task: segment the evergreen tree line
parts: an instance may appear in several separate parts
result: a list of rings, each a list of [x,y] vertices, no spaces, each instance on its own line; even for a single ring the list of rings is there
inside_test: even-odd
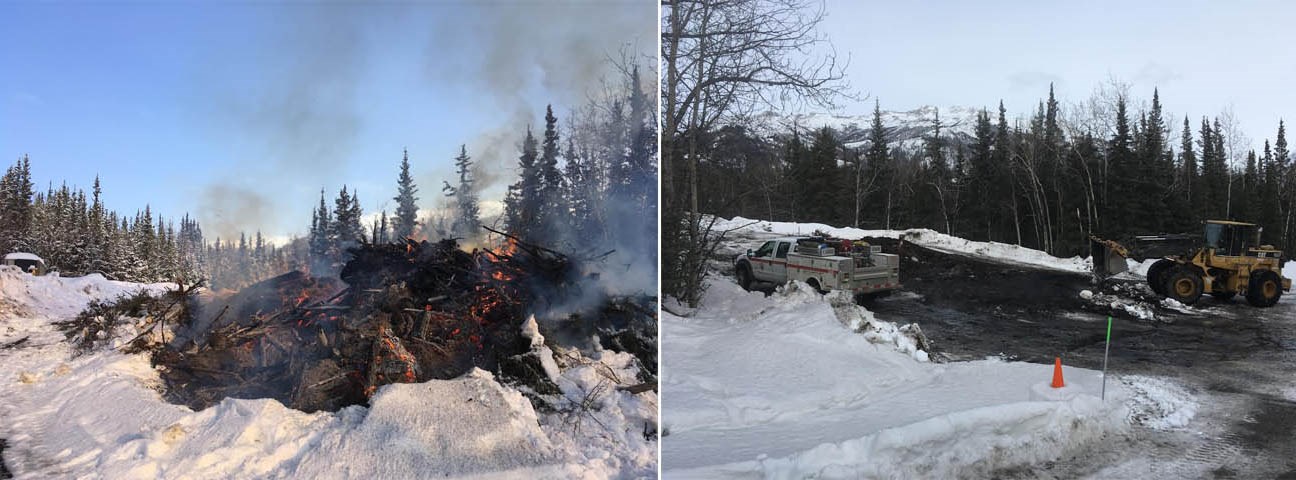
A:
[[[237,243],[218,238],[210,244],[205,241],[199,222],[185,215],[177,225],[172,221],[153,214],[149,206],[131,215],[123,215],[106,209],[101,200],[102,189],[97,176],[90,193],[63,185],[40,192],[34,190],[30,172],[30,159],[25,155],[0,177],[0,252],[30,252],[42,257],[48,266],[69,277],[98,272],[114,279],[141,282],[184,281],[189,283],[205,278],[213,288],[236,288],[292,268],[290,255],[265,241],[258,231],[252,239],[242,234]]]
[[[475,239],[481,235],[479,196],[472,172],[473,161],[467,152],[466,145],[461,145],[460,154],[454,158],[458,181],[454,186],[446,181],[443,190],[450,203],[452,219],[447,221],[447,215],[439,215],[428,225],[418,219],[418,188],[411,175],[408,149],[404,152],[397,181],[396,212],[389,217],[385,210],[375,217],[369,225],[362,225],[363,214],[358,193],[348,192],[348,187],[344,185],[334,200],[331,210],[322,189],[318,206],[313,210],[311,225],[306,238],[298,243],[304,243],[304,255],[297,257],[315,275],[336,275],[347,259],[346,249],[366,243],[388,243],[411,239],[437,239],[442,238]]]
[[[517,181],[509,186],[504,201],[504,210],[496,227],[523,240],[555,248],[586,249],[610,245],[640,253],[656,252],[656,109],[640,86],[638,68],[632,68],[627,76],[625,89],[605,100],[593,100],[573,114],[564,136],[551,106],[547,106],[542,137],[538,139],[529,125],[521,135]],[[363,243],[387,243],[407,238],[432,240],[449,237],[474,243],[485,236],[480,203],[480,188],[473,173],[475,163],[463,144],[454,160],[456,183],[444,181],[441,190],[445,201],[435,213],[419,219],[419,188],[413,179],[408,151],[404,151],[397,180],[396,211],[391,216],[384,210],[366,226],[361,225],[362,210],[357,195],[343,187],[330,208],[322,189],[318,206],[313,211],[303,262],[316,274],[335,274],[345,260],[346,248]]]
[[[1115,96],[1110,109],[1089,111],[1088,121],[1066,121],[1051,88],[1030,118],[1010,122],[1001,101],[996,113],[983,109],[976,118],[970,140],[947,134],[937,114],[918,148],[900,148],[891,126],[883,125],[880,105],[875,104],[868,140],[858,147],[845,147],[831,128],[805,132],[795,129],[783,138],[762,138],[737,124],[698,134],[707,151],[699,156],[699,211],[721,215],[875,228],[928,228],[969,239],[1019,244],[1062,256],[1085,253],[1089,234],[1118,239],[1138,234],[1169,232],[1200,232],[1203,219],[1228,219],[1258,223],[1264,227],[1263,241],[1296,252],[1296,173],[1286,139],[1285,125],[1280,120],[1274,142],[1264,141],[1262,151],[1234,155],[1229,122],[1216,117],[1194,122],[1185,117],[1175,145],[1156,90],[1149,106],[1133,114],[1124,95]]]
[[[507,232],[528,242],[558,248],[581,250],[611,246],[638,255],[656,255],[657,145],[655,104],[642,88],[637,67],[628,72],[625,89],[605,101],[593,102],[574,114],[564,138],[551,106],[547,107],[542,136],[538,141],[530,127],[525,130],[518,160],[519,179],[509,187],[504,202],[504,227]]]

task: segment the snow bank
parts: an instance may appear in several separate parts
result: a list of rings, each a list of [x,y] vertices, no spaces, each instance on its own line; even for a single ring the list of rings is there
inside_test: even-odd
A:
[[[1052,366],[992,360],[938,364],[922,361],[925,355],[914,355],[896,326],[877,321],[860,306],[858,311],[793,284],[768,297],[744,291],[725,280],[712,280],[700,307],[691,318],[663,313],[664,389],[670,392],[663,405],[667,436],[662,446],[664,476],[671,478],[711,478],[729,476],[785,478],[937,478],[974,475],[1018,464],[1058,458],[1070,446],[1081,444],[1126,425],[1125,391],[1120,385],[1109,385],[1107,404],[1097,399],[1099,372],[1063,367],[1067,382],[1088,393],[1063,402],[1029,402],[1031,386],[1051,379]]]
[[[52,332],[47,326],[46,318],[63,319],[77,315],[91,300],[107,300],[145,290],[157,293],[176,286],[168,283],[144,284],[106,280],[101,274],[93,274],[81,277],[60,277],[57,273],[41,276],[32,276],[13,266],[0,266],[0,343],[4,343],[8,337],[19,337],[35,333]],[[56,334],[51,339],[62,338]]]
[[[44,339],[39,345],[0,351],[0,438],[8,439],[5,462],[20,477],[95,478],[427,478],[431,477],[544,478],[649,477],[656,472],[656,441],[645,435],[645,425],[657,424],[656,395],[651,392],[634,395],[615,389],[616,380],[632,380],[639,370],[633,355],[599,350],[590,358],[568,351],[551,372],[567,400],[556,402],[557,412],[539,414],[519,391],[497,382],[490,373],[476,369],[459,378],[414,384],[391,384],[378,389],[369,407],[353,406],[334,412],[302,413],[268,399],[229,399],[199,412],[164,402],[159,393],[160,379],[145,357],[108,350],[75,358],[49,322],[77,314],[88,301],[161,286],[111,282],[97,276],[74,279],[29,276],[0,269],[0,289],[7,308],[0,317],[0,330],[22,330]],[[543,338],[530,322],[532,341],[542,347]]]
[[[999,261],[1005,263],[1030,266],[1040,268],[1087,274],[1091,272],[1092,264],[1089,259],[1080,257],[1058,258],[1041,251],[1020,246],[993,242],[976,242],[940,233],[927,229],[907,230],[901,238],[905,241],[943,252]]]
[[[763,232],[779,235],[809,235],[817,231],[839,238],[855,239],[867,237],[899,239],[945,253],[968,256],[1010,264],[1088,274],[1092,265],[1089,259],[1080,257],[1058,258],[1041,251],[1010,244],[972,241],[936,232],[929,229],[883,230],[866,230],[848,227],[837,227],[816,223],[773,222],[753,220],[741,217],[737,217],[728,220],[718,219],[713,229],[724,230]]]

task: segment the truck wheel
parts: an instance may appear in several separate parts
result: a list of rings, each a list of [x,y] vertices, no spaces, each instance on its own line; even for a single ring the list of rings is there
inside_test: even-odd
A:
[[[1167,259],[1161,259],[1151,265],[1147,272],[1147,281],[1154,292],[1160,295],[1167,295],[1164,288],[1165,282],[1165,274],[1169,269],[1175,265],[1175,262]]]
[[[806,283],[811,287],[817,292],[821,294],[828,293],[822,289],[818,280],[814,278],[809,278]]]
[[[1246,296],[1248,303],[1254,306],[1263,308],[1272,306],[1277,303],[1282,294],[1281,279],[1278,274],[1270,270],[1264,270],[1253,275],[1250,280]]]
[[[1177,266],[1168,271],[1165,275],[1164,289],[1167,297],[1175,300],[1185,305],[1190,305],[1196,302],[1202,294],[1203,282],[1199,274],[1184,266]]]
[[[738,284],[745,290],[750,290],[753,282],[753,276],[751,272],[749,264],[740,264],[737,269]]]

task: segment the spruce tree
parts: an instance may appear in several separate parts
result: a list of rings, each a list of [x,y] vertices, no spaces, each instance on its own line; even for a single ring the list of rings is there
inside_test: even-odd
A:
[[[997,189],[993,182],[994,161],[992,157],[994,149],[994,130],[987,111],[983,109],[978,113],[973,132],[974,138],[970,153],[968,173],[968,192],[973,200],[968,206],[968,217],[981,220],[970,226],[972,231],[982,235],[981,239],[990,240],[993,234],[990,220],[997,212],[991,200],[991,194]]]
[[[1235,218],[1251,222],[1259,221],[1260,187],[1260,175],[1256,152],[1250,149],[1247,156],[1241,187],[1237,195],[1233,210]]]
[[[1106,211],[1105,217],[1107,220],[1103,229],[1109,236],[1118,237],[1132,232],[1134,228],[1133,222],[1138,218],[1135,212],[1131,212],[1127,202],[1137,194],[1135,184],[1137,172],[1133,164],[1131,145],[1132,140],[1125,98],[1119,97],[1116,106],[1116,130],[1108,145],[1108,159]]]
[[[1276,139],[1274,145],[1273,157],[1275,181],[1278,191],[1276,196],[1268,200],[1277,204],[1278,208],[1273,223],[1269,228],[1278,232],[1274,243],[1282,248],[1286,252],[1296,251],[1296,168],[1292,165],[1286,137],[1284,120],[1280,120]]]
[[[553,114],[551,105],[546,107],[545,128],[543,135],[539,165],[539,171],[541,179],[540,206],[538,212],[539,218],[537,223],[542,230],[541,240],[552,241],[557,240],[558,228],[567,221],[567,208],[562,194],[564,190],[562,175],[557,166],[559,151],[559,133],[557,129],[557,119]]]
[[[1181,196],[1187,199],[1188,207],[1192,213],[1190,222],[1179,226],[1183,230],[1190,230],[1194,222],[1200,220],[1200,209],[1204,201],[1204,193],[1201,186],[1199,165],[1195,150],[1194,142],[1191,125],[1186,115],[1183,124],[1180,153],[1181,157],[1180,166],[1180,180]]]
[[[511,186],[505,200],[507,229],[510,233],[525,239],[533,239],[537,231],[536,216],[541,206],[541,193],[542,181],[537,162],[537,144],[529,125],[519,155],[519,180]]]
[[[466,145],[461,145],[461,153],[455,158],[456,172],[459,179],[458,186],[453,190],[456,198],[458,215],[453,225],[453,229],[457,235],[466,238],[475,238],[480,235],[480,210],[478,196],[472,172],[473,162],[466,152]]]
[[[573,232],[580,232],[578,246],[587,246],[595,240],[601,238],[602,232],[597,229],[597,218],[593,209],[595,191],[597,187],[592,180],[586,160],[578,154],[572,135],[567,138],[567,147],[564,151],[564,184],[566,188],[566,200],[572,211],[569,224],[569,230]]]
[[[417,225],[417,188],[410,173],[410,167],[407,150],[405,150],[401,164],[401,170],[398,180],[398,195],[393,198],[398,204],[395,216],[392,220],[392,233],[395,238],[401,239],[411,237],[415,232]]]
[[[880,102],[876,100],[869,135],[869,146],[865,155],[865,163],[861,187],[869,193],[865,196],[866,211],[873,213],[872,217],[884,228],[890,229],[892,225],[894,202],[892,183],[894,172],[889,146],[890,136],[882,121]]]

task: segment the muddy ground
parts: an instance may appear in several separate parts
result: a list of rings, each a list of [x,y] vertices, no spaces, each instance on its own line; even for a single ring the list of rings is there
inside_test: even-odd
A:
[[[861,300],[882,321],[919,324],[933,344],[933,358],[946,362],[996,357],[1045,364],[1060,356],[1065,364],[1101,370],[1107,315],[1114,316],[1109,371],[1114,375],[1144,375],[1170,378],[1185,387],[1200,403],[1196,415],[1187,428],[1165,431],[1138,427],[1055,462],[998,472],[999,478],[1296,478],[1296,368],[1296,294],[1288,295],[1273,308],[1256,309],[1239,297],[1224,303],[1206,295],[1188,310],[1160,307],[1137,275],[1095,285],[1089,275],[1012,265],[944,253],[890,239],[868,239],[890,253],[901,254],[902,291],[884,298]],[[1087,301],[1079,295],[1086,289],[1132,303],[1144,302],[1156,318],[1139,318],[1122,309]],[[759,243],[762,233],[734,237],[716,259],[719,266],[735,252]],[[1042,380],[1051,370],[1042,367]]]

